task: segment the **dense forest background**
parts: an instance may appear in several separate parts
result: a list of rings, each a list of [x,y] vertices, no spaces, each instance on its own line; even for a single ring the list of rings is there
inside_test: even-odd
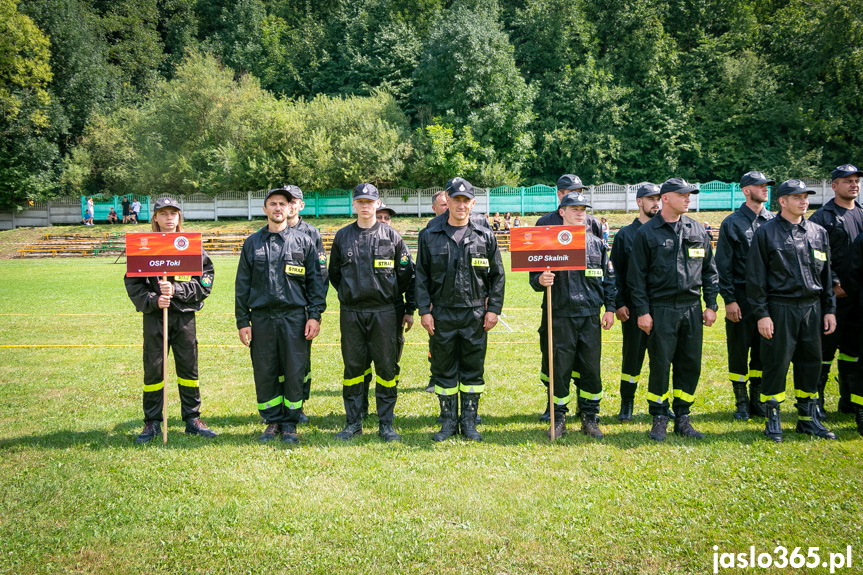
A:
[[[294,183],[308,189],[347,188],[366,180],[386,187],[439,185],[457,173],[480,185],[551,183],[563,172],[578,173],[587,183],[661,181],[674,174],[694,181],[737,180],[742,172],[757,168],[774,177],[824,177],[834,165],[862,160],[863,0],[116,0],[0,0],[0,205],[9,206],[61,194],[179,193],[241,191]]]

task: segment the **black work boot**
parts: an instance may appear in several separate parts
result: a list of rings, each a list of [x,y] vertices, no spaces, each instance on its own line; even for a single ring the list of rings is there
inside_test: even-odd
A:
[[[750,379],[749,388],[750,404],[749,408],[750,416],[759,417],[766,417],[767,414],[764,402],[762,402],[760,398],[761,392],[761,377],[756,378],[754,377]]]
[[[444,441],[457,433],[458,429],[458,423],[456,419],[456,408],[458,399],[457,395],[439,395],[442,422],[440,431],[436,432],[432,437],[433,441],[438,442]]]
[[[380,423],[379,425],[378,436],[388,443],[391,442],[397,442],[401,441],[401,437],[394,429],[391,423]]]
[[[736,411],[733,415],[734,419],[745,421],[750,420],[749,407],[750,401],[747,395],[746,382],[734,382],[732,383],[736,406]]]
[[[829,365],[827,365],[828,371],[825,373],[822,366],[822,372],[818,384],[818,395],[817,408],[819,412],[820,421],[827,421],[828,417],[825,408],[825,395],[826,385],[829,373]]]
[[[580,418],[581,420],[581,432],[591,437],[599,439],[603,438],[603,435],[598,425],[598,416],[595,414],[590,414],[582,411]]]
[[[698,439],[704,438],[705,434],[694,429],[691,423],[689,415],[680,415],[675,418],[674,427],[674,433],[683,437]]]
[[[825,427],[821,421],[818,413],[817,404],[817,400],[812,397],[807,399],[799,399],[796,405],[798,412],[798,420],[796,430],[799,433],[815,436],[824,439],[836,440],[836,436]]]
[[[637,385],[629,382],[621,380],[620,385],[621,404],[619,413],[617,419],[622,422],[632,420],[635,393]]]
[[[764,432],[768,439],[778,443],[783,441],[783,433],[781,425],[780,412],[780,403],[772,399],[764,403],[766,415],[765,430]]]
[[[566,412],[562,411],[556,409],[554,415],[555,422],[553,432],[554,430],[554,438],[558,439],[567,433],[566,426]],[[546,433],[547,437],[551,438],[552,429],[549,428]]]
[[[848,414],[852,414],[855,412],[854,405],[850,400],[850,390],[852,386],[852,381],[858,374],[840,374],[837,379],[839,390],[839,398],[837,408],[837,413]],[[822,421],[826,420],[822,417]]]
[[[208,428],[200,418],[193,418],[185,422],[185,434],[190,435],[199,435],[203,437],[210,438],[216,437],[218,435]]]
[[[281,441],[284,443],[295,444],[299,443],[299,439],[296,430],[296,423],[286,422],[282,427]]]
[[[541,422],[546,423],[550,422],[550,404],[548,400],[547,401],[545,411],[540,415],[539,420]],[[545,396],[548,396],[547,392]]]
[[[277,433],[281,433],[281,423],[269,423],[264,432],[257,440],[262,443],[268,442],[274,440]]]
[[[857,429],[859,435],[863,436],[863,405],[855,404],[855,417]]]
[[[476,431],[476,421],[480,394],[476,393],[467,393],[461,392],[461,412],[460,423],[461,433],[465,439],[472,441],[482,441],[482,436]]]
[[[144,444],[150,441],[154,438],[162,433],[160,421],[146,421],[143,430],[140,435],[136,437],[135,442],[137,444]]]
[[[667,426],[670,418],[666,415],[654,415],[652,427],[648,435],[651,440],[658,441],[662,441],[666,440]]]
[[[343,396],[343,402],[345,407],[346,417],[346,426],[339,432],[334,435],[335,439],[342,441],[347,441],[357,436],[362,435],[362,407],[365,402],[367,410],[368,402],[368,397],[367,393]]]
[[[309,420],[308,416],[304,413],[304,409],[302,407],[300,410],[298,423],[303,424],[305,424],[309,422]]]

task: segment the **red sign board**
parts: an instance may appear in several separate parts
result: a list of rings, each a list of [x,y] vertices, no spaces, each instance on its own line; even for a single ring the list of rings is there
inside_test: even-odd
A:
[[[586,269],[585,243],[585,225],[576,226],[526,227],[510,228],[511,271],[577,270]]]
[[[127,275],[131,277],[168,276],[185,276],[202,275],[203,254],[202,245],[202,234],[198,232],[152,232],[148,233],[126,233]]]

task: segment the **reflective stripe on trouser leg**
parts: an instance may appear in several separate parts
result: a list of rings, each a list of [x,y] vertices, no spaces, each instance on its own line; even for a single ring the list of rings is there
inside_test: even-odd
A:
[[[786,379],[790,365],[794,362],[794,376],[795,388],[809,393],[818,393],[818,379],[821,368],[820,334],[822,330],[819,302],[797,306],[785,305],[769,302],[769,312],[774,324],[774,336],[768,340],[762,337],[760,342],[763,367],[761,401],[775,400],[780,402],[785,400]]]
[[[647,348],[648,335],[637,326],[637,318],[631,316],[630,319],[621,323],[622,341],[621,381],[626,381],[634,385],[638,383],[642,369]]]
[[[175,361],[178,385],[181,404],[181,416],[184,421],[199,417],[200,413],[201,400],[198,384],[198,343],[196,338],[195,313],[169,313],[169,341]]]
[[[747,300],[744,286],[735,286],[735,295],[741,311],[741,319],[737,322],[732,322],[726,318],[725,322],[726,332],[726,347],[728,360],[729,380],[734,383],[745,383],[752,377],[751,370],[756,370],[760,371],[762,367],[760,353],[760,337],[757,327],[757,321]]]
[[[163,406],[163,356],[162,315],[160,311],[158,314],[143,314],[143,368],[144,372],[143,391],[143,409],[145,421],[161,421],[163,416],[162,412]]]
[[[484,390],[484,366],[487,343],[487,335],[483,328],[485,312],[483,308],[446,308],[438,305],[432,312],[435,322],[435,332],[430,338],[432,382],[438,395],[454,395],[461,388],[475,388],[474,394]]]
[[[250,347],[258,404],[264,406],[260,413],[267,423],[278,423],[284,421],[297,423],[303,399],[303,382],[308,362],[309,347],[305,338],[306,313],[303,308],[285,311],[278,317],[272,318],[265,314],[252,313],[252,342]],[[284,398],[281,406],[273,405],[274,400],[280,396]]]

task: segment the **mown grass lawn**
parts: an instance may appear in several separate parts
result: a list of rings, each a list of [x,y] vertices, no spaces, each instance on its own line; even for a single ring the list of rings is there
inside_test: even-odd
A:
[[[509,273],[503,322],[491,333],[486,372],[488,391],[481,401],[483,443],[431,442],[438,402],[423,390],[427,382],[426,337],[419,324],[407,335],[396,424],[405,441],[385,446],[376,436],[377,420],[370,417],[363,437],[345,446],[332,438],[343,424],[337,302],[332,289],[322,332],[313,349],[313,391],[299,447],[263,446],[254,441],[263,428],[256,411],[250,359],[237,337],[233,317],[234,257],[217,257],[215,290],[197,319],[204,420],[221,435],[213,441],[184,437],[175,387],[169,393],[169,444],[133,445],[141,426],[141,321],[122,289],[123,266],[107,259],[0,260],[0,414],[0,573],[639,573],[712,573],[714,550],[772,552],[775,547],[820,546],[822,556],[852,547],[856,573],[863,548],[863,443],[850,416],[835,417],[836,386],[828,386],[829,425],[840,439],[830,443],[796,435],[790,401],[784,408],[785,444],[768,443],[760,433],[764,422],[734,423],[726,371],[723,321],[705,331],[703,372],[692,423],[709,435],[700,443],[673,437],[659,446],[649,441],[644,386],[639,391],[635,422],[617,424],[620,326],[603,334],[603,441],[593,441],[574,431],[552,446],[536,418],[546,401],[537,376],[539,361],[537,334],[540,296],[528,289],[526,273]]]

